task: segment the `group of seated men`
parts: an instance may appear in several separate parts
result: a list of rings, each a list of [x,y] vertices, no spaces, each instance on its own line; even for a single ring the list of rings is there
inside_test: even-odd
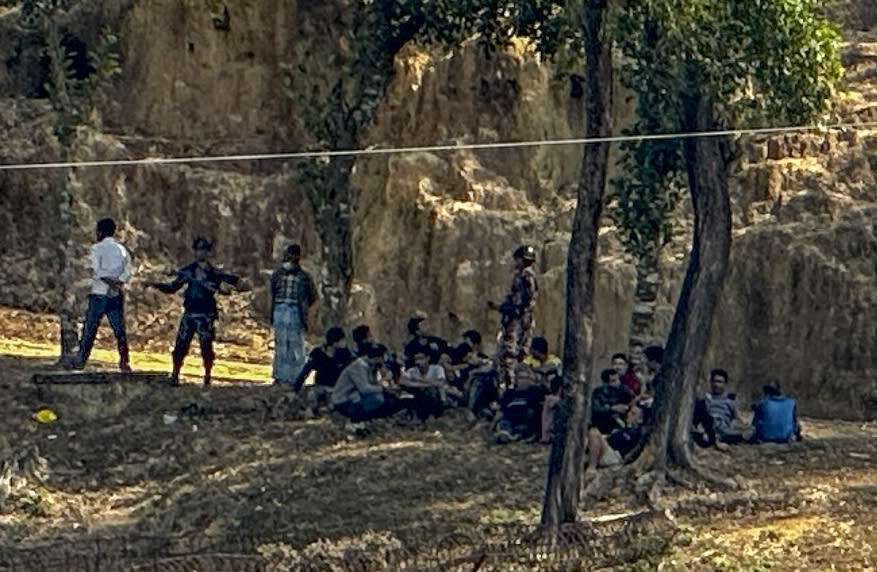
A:
[[[713,446],[722,451],[727,451],[730,445],[744,442],[757,443],[764,442],[785,443],[802,439],[801,428],[797,420],[796,401],[782,394],[779,383],[771,381],[763,385],[763,399],[753,406],[753,429],[747,437],[735,423],[739,418],[735,394],[727,392],[728,374],[724,369],[713,369],[710,374],[710,391],[695,400],[692,424],[692,440],[703,448]],[[627,366],[624,354],[616,354],[612,360],[613,368],[604,370],[601,375],[603,384],[593,390],[592,413],[588,436],[588,471],[619,464],[640,444],[643,437],[643,426],[651,414],[654,400],[651,382],[642,383],[633,370]],[[659,368],[663,353],[661,347],[649,347],[645,352],[647,372],[653,377]]]
[[[428,333],[425,327],[425,318],[409,319],[408,328],[410,338],[399,355],[389,351],[386,346],[375,342],[368,326],[360,325],[352,331],[353,345],[348,349],[343,330],[331,327],[326,334],[325,343],[313,350],[293,385],[293,391],[300,393],[308,377],[314,374],[314,385],[307,389],[307,402],[312,415],[328,407],[348,418],[353,429],[358,430],[362,422],[372,419],[398,415],[423,422],[432,417],[440,417],[448,408],[462,408],[470,421],[487,420],[495,431],[499,442],[523,440],[549,440],[553,408],[558,404],[561,384],[559,358],[550,354],[545,338],[533,338],[529,355],[516,365],[513,387],[501,387],[499,374],[493,360],[481,351],[482,338],[477,330],[466,330],[456,345]]]
[[[365,420],[394,416],[425,422],[430,417],[440,417],[448,408],[462,408],[471,421],[482,420],[489,423],[497,442],[525,441],[551,443],[554,412],[560,401],[562,384],[560,359],[550,353],[545,338],[533,338],[529,354],[515,366],[512,386],[502,388],[495,362],[482,352],[480,332],[467,329],[456,346],[427,332],[425,319],[417,317],[408,322],[410,338],[399,356],[374,341],[369,326],[362,325],[352,330],[353,346],[348,349],[343,329],[329,328],[324,344],[314,349],[292,388],[300,393],[307,378],[314,374],[314,384],[307,392],[308,406],[313,415],[329,407],[349,419],[348,428],[359,433]],[[612,356],[611,368],[601,371],[601,384],[593,390],[587,466],[593,469],[620,463],[641,442],[643,423],[650,417],[654,399],[652,381],[662,364],[663,348],[653,345],[644,349],[644,364],[636,370],[622,352]],[[735,395],[727,392],[728,373],[717,368],[710,373],[710,392],[696,400],[692,427],[695,443],[722,449],[745,439],[732,425],[738,417]],[[776,381],[765,386],[765,399],[755,406],[754,432],[750,440],[787,442],[800,436],[793,399],[782,396]]]

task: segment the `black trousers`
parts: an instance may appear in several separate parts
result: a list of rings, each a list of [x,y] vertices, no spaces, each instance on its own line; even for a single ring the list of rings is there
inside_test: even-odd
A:
[[[188,353],[193,337],[198,334],[203,362],[206,367],[212,366],[215,356],[213,346],[215,335],[214,325],[215,315],[193,314],[184,313],[181,320],[172,356],[175,364],[181,364]]]

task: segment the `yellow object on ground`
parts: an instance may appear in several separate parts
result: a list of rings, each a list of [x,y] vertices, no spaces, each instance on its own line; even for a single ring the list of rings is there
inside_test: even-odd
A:
[[[36,412],[33,416],[34,419],[40,423],[45,424],[55,422],[58,418],[55,412],[50,409],[45,408]]]

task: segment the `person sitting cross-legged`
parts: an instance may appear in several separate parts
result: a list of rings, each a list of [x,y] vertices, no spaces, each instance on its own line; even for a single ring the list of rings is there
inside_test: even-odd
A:
[[[529,366],[523,363],[518,363],[513,373],[515,382],[515,386],[506,390],[499,399],[499,409],[494,418],[495,434],[495,441],[500,444],[516,441],[533,442],[541,436],[541,423],[544,400],[548,389],[538,382],[537,376]]]
[[[531,368],[546,391],[541,414],[541,435],[540,442],[546,444],[551,443],[554,415],[561,398],[560,394],[562,389],[561,364],[560,358],[550,353],[548,342],[544,337],[535,337],[531,343],[531,353],[523,362]]]
[[[587,471],[591,472],[599,468],[621,464],[626,456],[636,447],[642,438],[642,411],[637,405],[632,405],[627,408],[622,421],[608,435],[604,435],[599,428],[593,426],[589,429],[588,438],[588,458]]]
[[[440,417],[450,396],[461,397],[463,393],[448,384],[443,366],[436,364],[430,364],[430,357],[425,350],[421,349],[413,353],[414,366],[404,371],[399,381],[400,388],[413,396],[415,402],[414,409],[419,420],[424,421],[431,416]]]
[[[601,372],[602,385],[595,388],[592,394],[592,411],[591,424],[605,434],[610,434],[619,424],[626,412],[634,397],[628,388],[621,384],[620,377],[617,371],[613,369],[606,369]]]
[[[382,344],[369,344],[362,347],[364,355],[351,362],[342,372],[332,391],[331,403],[336,411],[349,419],[352,424],[347,427],[359,431],[362,427],[357,425],[369,420],[393,415],[401,409],[400,404],[396,396],[385,390],[378,380],[378,372],[383,368],[387,350]]]
[[[779,383],[775,381],[769,381],[763,388],[764,398],[757,404],[753,406],[754,413],[753,422],[755,433],[753,437],[754,442],[788,443],[794,440],[802,440],[801,428],[797,420],[795,399],[782,395]]]
[[[728,381],[728,372],[722,369],[713,369],[710,374],[710,391],[703,397],[696,400],[693,417],[694,439],[702,447],[714,446],[720,450],[727,450],[727,445],[743,442],[743,435],[733,429],[733,423],[738,416],[735,394],[726,392]],[[700,427],[703,431],[696,431]]]

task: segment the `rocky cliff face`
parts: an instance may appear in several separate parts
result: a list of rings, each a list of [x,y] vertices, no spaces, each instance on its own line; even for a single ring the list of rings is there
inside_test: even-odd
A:
[[[734,182],[735,238],[731,273],[721,305],[709,362],[729,368],[742,396],[749,397],[766,377],[776,377],[802,399],[802,413],[867,417],[877,343],[873,253],[877,247],[871,214],[877,207],[877,131],[782,137],[749,142]],[[468,152],[416,153],[364,158],[356,164],[355,281],[351,321],[372,323],[379,337],[398,344],[405,337],[404,321],[416,311],[428,313],[436,331],[451,338],[470,325],[492,334],[497,326],[483,302],[501,297],[510,279],[509,251],[520,241],[532,242],[539,251],[538,329],[558,348],[562,336],[566,246],[581,148],[572,146]],[[90,31],[106,23],[122,31],[124,72],[100,131],[85,133],[82,159],[296,150],[302,146],[295,102],[282,95],[282,64],[296,60],[311,37],[329,43],[343,18],[344,1],[313,6],[289,0],[222,2],[156,0],[152,2],[98,3],[70,31],[87,43]],[[320,246],[309,209],[288,166],[275,162],[77,169],[82,245],[88,245],[94,220],[105,215],[117,217],[144,277],[185,260],[193,234],[204,233],[217,238],[217,260],[250,276],[259,286],[254,294],[227,299],[223,328],[237,340],[267,346],[267,330],[255,320],[265,312],[264,275],[288,240],[300,241],[308,254],[305,266],[318,273]],[[373,144],[404,146],[574,137],[582,132],[582,102],[568,83],[553,80],[551,67],[524,53],[506,53],[487,59],[471,47],[448,55],[408,49],[396,60],[396,78],[369,139]],[[48,309],[53,289],[52,194],[54,171],[0,173],[3,226],[0,255],[7,271],[0,278],[0,304]],[[49,160],[55,156],[46,109],[30,79],[40,71],[25,35],[1,34],[0,47],[12,55],[0,75],[0,119],[7,135],[0,144],[4,162]],[[598,364],[625,345],[635,275],[608,226],[601,237],[602,264],[598,278]],[[877,53],[872,12],[852,2],[842,7],[849,27],[849,90],[841,108],[846,118],[877,120]],[[135,343],[172,335],[176,302],[134,287],[130,299]],[[666,254],[667,277],[658,317],[660,334],[668,330],[688,240],[682,223],[679,240]],[[0,15],[0,26],[9,31],[14,14]],[[621,101],[618,119],[622,123],[630,112]]]

